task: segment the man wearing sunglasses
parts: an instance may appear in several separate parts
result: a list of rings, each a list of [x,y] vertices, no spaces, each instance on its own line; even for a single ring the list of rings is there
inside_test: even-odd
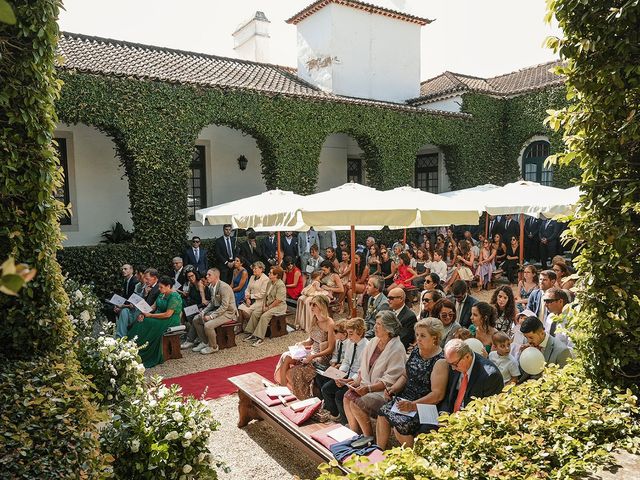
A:
[[[184,265],[193,265],[196,269],[201,277],[204,277],[208,269],[207,250],[201,247],[201,238],[195,235],[191,240],[191,246],[186,249],[183,256]]]
[[[453,339],[447,343],[444,349],[445,359],[449,365],[449,378],[445,398],[439,406],[439,411],[453,413],[465,408],[473,398],[483,398],[500,393],[504,385],[502,376],[498,368],[490,361],[474,353],[466,343],[459,339]]]
[[[556,273],[552,270],[544,270],[539,275],[539,288],[533,290],[528,298],[527,309],[533,311],[544,325],[549,312],[543,300],[545,292],[555,285],[557,277]]]

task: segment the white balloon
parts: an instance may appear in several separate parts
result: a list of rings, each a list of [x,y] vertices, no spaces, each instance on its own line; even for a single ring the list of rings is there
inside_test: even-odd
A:
[[[469,338],[464,340],[464,341],[475,353],[480,355],[482,356],[486,356],[486,350],[482,342],[479,340],[475,338]]]
[[[545,361],[543,353],[535,347],[529,347],[521,352],[520,357],[520,365],[523,371],[530,375],[536,375],[540,374],[543,370],[546,362]]]

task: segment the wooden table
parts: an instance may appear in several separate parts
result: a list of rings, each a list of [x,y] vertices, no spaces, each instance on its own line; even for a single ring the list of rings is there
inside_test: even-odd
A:
[[[320,463],[328,462],[334,459],[332,453],[322,445],[311,438],[312,433],[328,428],[332,423],[321,423],[310,420],[299,426],[287,419],[280,411],[283,405],[269,407],[256,397],[255,393],[266,389],[261,381],[265,378],[256,373],[248,373],[227,379],[238,388],[239,403],[238,408],[239,416],[238,427],[241,428],[247,425],[253,419],[266,421],[287,438],[291,440],[295,447],[294,452],[303,452]],[[341,467],[344,472],[349,471]]]

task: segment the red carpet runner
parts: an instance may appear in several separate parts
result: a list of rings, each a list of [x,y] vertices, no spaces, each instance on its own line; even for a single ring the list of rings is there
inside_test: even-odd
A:
[[[236,387],[230,383],[227,379],[231,377],[251,372],[256,372],[271,381],[273,378],[273,374],[280,355],[276,355],[259,360],[246,363],[208,370],[192,374],[164,379],[163,383],[168,386],[179,384],[182,388],[182,394],[186,396],[191,395],[197,398],[200,398],[207,388],[204,398],[208,400],[217,398],[237,392]]]

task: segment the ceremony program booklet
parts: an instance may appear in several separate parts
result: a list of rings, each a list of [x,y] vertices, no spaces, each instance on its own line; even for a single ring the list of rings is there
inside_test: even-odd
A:
[[[289,347],[289,353],[291,357],[291,358],[299,360],[304,358],[307,356],[308,352],[304,346],[296,345],[294,345]]]
[[[347,373],[338,369],[334,368],[336,367],[329,366],[326,370],[322,371],[320,370],[316,370],[319,374],[331,379],[341,379],[345,377],[346,377]]]
[[[128,301],[133,305],[139,310],[144,313],[148,313],[151,311],[151,307],[143,298],[138,295],[134,293],[129,297]]]
[[[288,396],[292,394],[289,388],[281,386],[270,386],[265,389],[265,393],[270,397]]]
[[[399,414],[406,416],[413,417],[417,414],[417,411],[403,411],[398,408],[398,401],[405,401],[407,400],[402,398],[398,397],[397,397],[392,407],[391,412]]]
[[[198,305],[191,305],[184,308],[183,311],[187,317],[188,316],[193,315],[198,313],[199,311]]]
[[[117,306],[117,305],[121,305],[125,304],[127,300],[123,297],[120,296],[116,294],[115,294],[107,301],[110,303]]]
[[[417,404],[417,408],[419,416],[420,423],[423,424],[435,425],[439,425],[438,418],[439,414],[436,406],[429,404]]]

